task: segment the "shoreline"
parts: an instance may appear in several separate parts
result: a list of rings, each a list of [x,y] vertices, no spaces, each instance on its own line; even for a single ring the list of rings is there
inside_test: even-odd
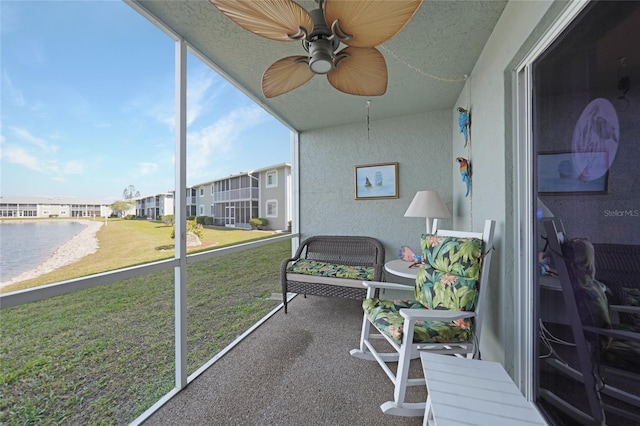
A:
[[[43,262],[31,270],[23,272],[7,281],[0,282],[0,289],[6,286],[37,277],[76,262],[86,256],[94,253],[99,249],[99,244],[96,235],[104,223],[103,221],[96,221],[81,219],[72,219],[73,221],[86,225],[85,228],[57,248],[51,256]],[[26,222],[30,220],[21,220],[20,222],[16,221],[15,223]]]

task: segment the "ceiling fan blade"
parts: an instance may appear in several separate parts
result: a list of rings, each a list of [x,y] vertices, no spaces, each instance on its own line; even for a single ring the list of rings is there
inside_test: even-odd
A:
[[[231,20],[245,29],[251,32],[269,39],[281,41],[292,41],[303,36],[300,30],[300,26],[310,33],[313,28],[313,22],[308,12],[298,4],[290,0],[209,0],[211,4],[218,9]]]
[[[325,0],[324,8],[327,25],[331,28],[334,21],[338,19],[341,30],[353,37],[348,40],[341,40],[347,45],[357,47],[373,47],[383,43],[391,38],[401,31],[413,16],[421,4],[422,0],[387,1],[373,0],[356,0],[352,1],[330,0]]]
[[[310,80],[315,74],[309,69],[307,56],[291,56],[279,60],[272,64],[264,73],[262,79],[262,90],[266,98],[271,98],[288,92],[302,85]]]
[[[382,95],[386,92],[388,75],[386,63],[384,57],[377,49],[372,48],[347,47],[339,52],[338,55],[348,54],[349,56],[339,61],[334,69],[327,74],[327,78],[333,87],[342,92],[354,95],[369,96],[378,96]]]

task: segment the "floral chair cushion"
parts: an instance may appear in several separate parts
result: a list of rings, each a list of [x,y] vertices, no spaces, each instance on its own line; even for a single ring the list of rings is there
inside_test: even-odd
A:
[[[374,279],[375,271],[375,267],[341,265],[306,259],[300,259],[290,263],[287,268],[287,272],[299,274],[320,276],[325,277],[342,278],[364,280],[370,281]]]
[[[425,309],[419,302],[408,300],[397,300],[367,299],[363,303],[363,309],[368,318],[377,329],[388,336],[399,345],[403,340],[404,319],[400,314],[400,309]],[[449,322],[435,321],[420,321],[416,322],[414,330],[413,343],[461,343],[471,341],[474,329],[474,323],[472,319],[463,319]]]
[[[482,256],[482,240],[474,238],[463,238],[423,234],[421,238],[421,247],[423,254],[423,260],[425,264],[436,270],[443,272],[448,272],[458,276],[477,280],[480,269]]]
[[[474,311],[478,298],[479,290],[477,286],[477,280],[461,277],[449,272],[444,272],[436,270],[426,266],[422,266],[417,273],[415,289],[415,300],[420,303],[423,307],[430,309],[440,309],[470,311]]]
[[[482,240],[473,238],[446,237],[422,234],[421,245],[425,265],[421,267],[417,273],[415,289],[415,299],[425,307],[431,309],[441,309],[474,311],[478,297],[477,281],[479,276],[482,256]]]
[[[482,240],[471,238],[443,237],[431,235],[423,235],[421,242],[424,265],[417,271],[415,290],[415,300],[394,300],[368,299],[363,302],[363,308],[368,318],[380,332],[385,334],[398,344],[403,340],[404,319],[400,314],[400,309],[425,309],[474,311],[478,298],[478,280],[482,256]],[[454,321],[418,321],[415,325],[413,343],[462,343],[471,341],[474,330],[474,319],[462,319]]]

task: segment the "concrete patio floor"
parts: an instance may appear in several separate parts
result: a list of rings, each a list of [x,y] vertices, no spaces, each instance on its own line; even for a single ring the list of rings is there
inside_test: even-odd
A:
[[[215,363],[144,422],[145,426],[162,425],[422,425],[422,417],[409,418],[384,415],[379,407],[382,403],[393,398],[393,385],[376,362],[356,359],[349,355],[349,350],[358,347],[362,321],[361,301],[311,296],[305,298],[298,296],[290,304],[288,313],[278,312],[226,355]],[[426,401],[426,387],[409,387],[407,400],[413,402]],[[421,376],[419,360],[413,360],[411,376]]]

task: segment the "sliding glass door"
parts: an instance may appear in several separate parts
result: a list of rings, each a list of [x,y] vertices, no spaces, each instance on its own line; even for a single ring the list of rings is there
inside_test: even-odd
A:
[[[601,284],[609,304],[640,305],[640,173],[637,162],[640,157],[640,2],[617,2],[604,1],[590,3],[579,15],[532,64],[532,160],[534,215],[533,223],[535,260],[534,299],[536,336],[534,361],[535,389],[538,404],[555,424],[577,424],[580,416],[569,414],[574,407],[589,414],[584,386],[580,381],[571,379],[553,366],[553,362],[568,365],[580,372],[569,318],[562,299],[562,292],[546,239],[543,222],[551,219],[563,225],[568,238],[585,238],[594,246],[595,278]],[[640,372],[640,349],[628,347],[627,358],[619,360],[617,366],[628,372]],[[611,314],[610,321],[640,331],[640,315]],[[638,424],[606,409],[607,424]],[[621,380],[617,385],[634,394],[640,395],[640,383]],[[600,369],[605,345],[591,351],[593,364]],[[604,394],[603,403],[610,403],[609,398]]]

